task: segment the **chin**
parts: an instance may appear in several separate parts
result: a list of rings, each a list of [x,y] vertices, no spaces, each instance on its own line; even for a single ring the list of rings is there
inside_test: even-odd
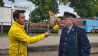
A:
[[[24,25],[24,23],[21,23],[21,25]]]
[[[26,25],[24,23],[21,25]]]
[[[24,23],[24,22],[20,24],[22,25],[26,24]]]

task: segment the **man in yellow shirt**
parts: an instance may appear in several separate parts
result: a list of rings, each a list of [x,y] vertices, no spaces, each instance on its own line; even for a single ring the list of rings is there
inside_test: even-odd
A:
[[[27,35],[24,29],[25,19],[25,14],[24,16],[25,11],[23,10],[16,10],[16,12],[15,10],[13,14],[14,22],[11,27],[8,34],[9,38],[10,46],[9,52],[9,56],[27,56],[27,44],[32,43],[38,42],[39,41],[43,39],[48,36],[49,36],[49,32],[43,33],[45,34],[39,34],[41,35],[31,37]]]

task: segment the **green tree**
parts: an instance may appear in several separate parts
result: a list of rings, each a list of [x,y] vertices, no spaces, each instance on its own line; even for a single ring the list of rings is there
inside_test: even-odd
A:
[[[98,18],[98,0],[96,0],[96,12],[97,10],[96,15]]]
[[[4,5],[4,4],[3,0],[0,0],[0,6],[3,7]]]
[[[35,4],[36,8],[32,11],[30,19],[31,19],[33,23],[34,22],[47,21],[49,18],[48,10],[49,12],[49,10],[56,14],[57,12],[58,14],[58,1],[56,0],[30,0],[31,2]]]
[[[66,3],[69,2],[71,2],[70,6],[73,7],[78,14],[79,15],[82,17],[94,17],[96,14],[96,10],[97,12],[96,7],[96,1],[98,1],[98,0],[59,0],[66,5]],[[67,2],[63,2],[63,1],[67,1]],[[98,4],[98,3],[97,2],[97,4]]]

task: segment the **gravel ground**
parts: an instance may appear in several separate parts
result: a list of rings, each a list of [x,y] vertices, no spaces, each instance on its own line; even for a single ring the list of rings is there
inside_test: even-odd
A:
[[[50,36],[47,38],[39,42],[34,44],[32,44],[28,45],[32,47],[33,45],[33,47],[40,46],[47,46],[58,45],[59,43],[59,36],[57,35],[54,35]],[[43,51],[41,52],[29,52],[29,56],[58,56],[58,51]],[[8,38],[4,37],[5,38],[0,38],[0,49],[4,49],[4,50],[9,48],[9,42]],[[91,43],[96,43],[93,45],[98,45],[98,34],[88,34],[89,39]],[[92,56],[98,56],[98,53],[96,54],[97,53],[90,55]],[[7,56],[9,55],[4,55],[0,54],[0,56]],[[97,51],[98,51],[98,49],[92,49]],[[6,53],[8,52],[4,52],[2,53]],[[93,52],[93,51],[92,50],[92,52]]]
[[[58,56],[58,51],[47,51],[43,52],[29,52],[29,55],[27,56]],[[98,56],[98,52],[97,54],[92,54],[89,56]],[[7,55],[0,55],[1,56],[9,56]]]
[[[58,51],[49,51],[45,52],[31,52],[30,51],[29,56],[58,56]],[[89,56],[98,56],[98,54],[92,54]]]
[[[58,52],[56,51],[48,51],[44,52],[31,52],[30,51],[29,56],[57,56],[58,54]]]

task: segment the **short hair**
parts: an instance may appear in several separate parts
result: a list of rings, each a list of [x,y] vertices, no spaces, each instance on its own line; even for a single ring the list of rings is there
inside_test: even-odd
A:
[[[19,14],[21,13],[25,13],[25,10],[17,10],[13,12],[13,18],[16,22],[16,20],[14,19],[19,18]]]

